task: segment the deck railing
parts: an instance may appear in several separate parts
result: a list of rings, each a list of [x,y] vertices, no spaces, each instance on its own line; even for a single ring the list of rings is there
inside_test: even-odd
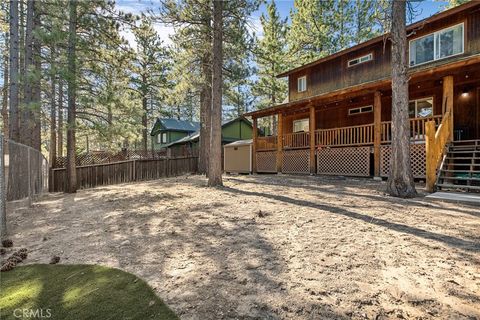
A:
[[[320,129],[315,131],[316,139],[316,144],[324,146],[343,146],[362,145],[366,145],[373,144],[374,138],[374,124],[368,124],[366,125],[354,126],[338,128],[326,129]]]
[[[283,134],[283,147],[287,149],[305,148],[309,147],[309,142],[310,136],[309,132],[299,132],[295,133]]]
[[[410,119],[410,137],[412,142],[425,141],[426,136],[425,129],[425,125],[427,121],[434,121],[437,127],[442,121],[442,115],[433,115],[435,116],[429,117],[414,118]],[[381,143],[390,143],[392,135],[392,121],[386,121],[381,123],[382,131],[381,129],[382,135],[381,133],[382,138]]]
[[[257,137],[256,142],[257,143],[256,148],[257,151],[268,150],[275,150],[277,147],[277,136],[269,136],[265,137]]]
[[[319,129],[315,130],[315,144],[322,146],[362,146],[374,144],[374,123],[364,125],[325,129]],[[442,115],[435,115],[435,116],[424,118],[416,118],[410,119],[410,138],[411,142],[425,141],[426,137],[425,124],[429,121],[433,121],[437,128],[442,121]],[[308,148],[310,145],[310,132],[298,132],[294,133],[283,134],[282,139],[282,144],[284,149],[291,149]],[[277,150],[277,136],[270,136],[266,137],[257,137],[257,151],[272,150]],[[392,135],[392,126],[391,121],[381,122],[381,143],[390,143]]]

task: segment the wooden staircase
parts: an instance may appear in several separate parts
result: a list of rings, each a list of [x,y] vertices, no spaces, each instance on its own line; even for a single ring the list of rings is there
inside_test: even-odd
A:
[[[448,145],[444,158],[437,175],[436,188],[439,190],[462,190],[472,192],[480,192],[480,140],[466,140],[464,141],[456,141]]]

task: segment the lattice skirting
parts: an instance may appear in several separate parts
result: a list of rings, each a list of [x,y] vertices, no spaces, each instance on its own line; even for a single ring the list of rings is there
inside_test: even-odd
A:
[[[426,166],[426,153],[424,144],[410,144],[410,152],[412,172],[415,178],[425,178]],[[390,145],[381,147],[380,170],[381,176],[387,177],[389,175],[391,154],[391,146]]]
[[[257,172],[276,172],[276,156],[277,152],[275,151],[265,151],[261,152],[256,152],[256,162]]]
[[[284,150],[283,153],[282,169],[282,173],[299,173],[306,174],[310,173],[310,153],[309,149],[301,149],[297,150]]]
[[[370,161],[371,147],[345,147],[343,148],[324,148],[318,151],[317,152],[317,173],[320,174],[336,175],[357,176],[370,176]]]

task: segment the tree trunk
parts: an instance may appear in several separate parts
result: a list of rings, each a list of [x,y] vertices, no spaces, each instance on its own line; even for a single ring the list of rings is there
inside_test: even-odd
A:
[[[34,31],[32,48],[33,64],[34,71],[32,79],[32,119],[32,123],[33,131],[31,136],[32,146],[35,150],[41,151],[41,75],[41,45],[38,33],[41,24],[40,19],[39,1],[34,1],[33,9],[34,13],[33,20],[33,29]]]
[[[416,196],[414,181],[411,169],[410,148],[410,125],[408,109],[409,101],[407,66],[406,12],[406,2],[403,0],[394,0],[392,11],[392,29],[391,33],[392,47],[392,143],[391,169],[387,184],[387,190],[390,195],[404,198]]]
[[[20,142],[26,145],[32,146],[33,129],[32,114],[32,82],[33,60],[33,32],[34,10],[34,4],[33,0],[27,0],[27,7],[26,22],[24,42],[24,54],[23,63],[21,63],[21,67],[23,80],[23,102],[21,107],[20,120]]]
[[[57,144],[58,144],[57,149],[57,156],[59,157],[63,157],[63,141],[64,125],[63,123],[64,119],[63,108],[63,79],[59,78],[58,91],[58,122],[57,131],[58,135]]]
[[[66,192],[73,193],[77,191],[76,166],[75,161],[76,153],[75,131],[76,123],[76,36],[77,4],[77,0],[69,0],[68,4],[69,10],[68,46],[68,89],[67,87],[68,95],[68,106],[67,129],[67,166],[66,170],[67,176],[67,185]]]
[[[9,63],[8,61],[9,57],[6,53],[8,50],[8,43],[9,39],[7,31],[4,35],[5,37],[4,60],[3,77],[2,100],[2,108],[1,112],[3,123],[4,148],[8,146],[7,142],[9,135],[9,126],[8,105],[9,71]]]
[[[200,119],[200,131],[199,154],[199,159],[198,170],[200,174],[205,174],[208,172],[210,148],[211,117],[212,95],[212,88],[211,84],[212,78],[212,71],[210,65],[211,62],[210,59],[205,59],[203,65],[203,69],[204,81],[202,89],[200,95],[201,102]]]
[[[51,80],[50,115],[50,133],[49,156],[49,162],[52,169],[55,165],[57,152],[57,144],[56,140],[57,136],[57,130],[56,126],[57,122],[56,116],[57,112],[56,103],[56,73],[54,72],[55,66],[55,49],[52,44],[51,51],[51,61],[50,63],[52,75],[51,76]]]
[[[143,111],[142,118],[142,140],[143,150],[147,151],[148,147],[148,104],[147,97],[144,96],[142,99],[142,107]]]
[[[14,141],[20,141],[19,126],[19,82],[19,77],[18,73],[19,67],[18,63],[19,55],[19,27],[18,4],[17,0],[10,0],[10,19],[9,23],[10,29],[10,46],[9,51],[10,73],[10,78],[9,95],[10,99],[9,104],[9,120],[10,124],[9,131],[9,137]]]
[[[222,149],[221,140],[222,99],[222,84],[223,48],[223,15],[223,0],[215,0],[213,3],[213,61],[212,100],[211,119],[210,153],[209,158],[208,183],[209,186],[222,186],[222,176],[221,153]]]

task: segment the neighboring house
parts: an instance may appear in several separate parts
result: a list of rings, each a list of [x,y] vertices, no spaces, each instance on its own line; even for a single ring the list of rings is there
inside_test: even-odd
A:
[[[288,102],[244,115],[252,117],[255,129],[259,118],[277,116],[279,136],[253,137],[253,170],[257,172],[274,172],[386,177],[389,173],[391,146],[391,43],[387,36],[381,36],[284,73],[278,77],[288,77],[289,89]],[[409,71],[411,160],[414,177],[427,179],[427,185],[435,181],[435,171],[443,158],[442,154],[446,146],[450,150],[440,171],[438,187],[446,187],[462,184],[462,188],[473,190],[480,189],[479,179],[474,178],[480,171],[480,1],[471,1],[411,25],[407,27],[409,47]],[[464,144],[464,157],[454,156],[459,144]],[[428,135],[432,137],[427,150],[425,142]],[[428,168],[425,159],[429,159]]]
[[[152,138],[152,149],[157,150],[163,148],[172,142],[177,141],[192,134],[198,130],[199,130],[199,123],[191,121],[174,119],[172,118],[157,118],[157,119],[152,129],[150,134]]]
[[[239,117],[222,124],[222,145],[228,143],[240,140],[251,139],[252,137],[252,123],[244,117]],[[199,137],[199,131],[195,132],[195,133],[178,140],[165,146],[168,148],[170,155],[175,155],[196,154],[198,149]]]

